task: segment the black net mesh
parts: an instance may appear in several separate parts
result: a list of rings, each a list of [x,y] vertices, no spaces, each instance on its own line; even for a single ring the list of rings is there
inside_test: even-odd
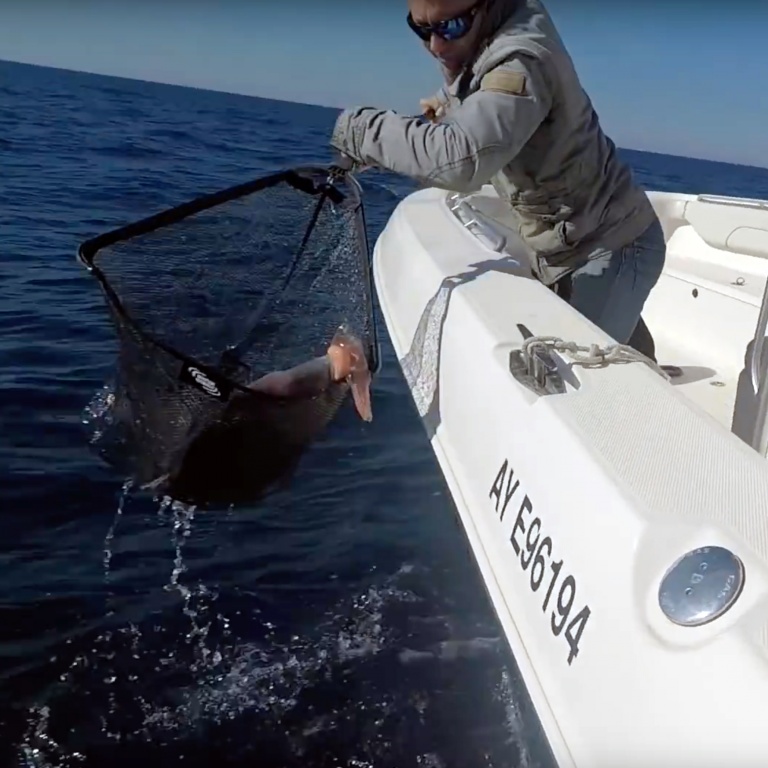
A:
[[[329,195],[322,192],[329,172],[324,169],[297,169],[198,200],[83,244],[80,257],[93,269],[105,292],[120,344],[113,384],[87,410],[92,443],[106,459],[140,483],[148,483],[174,470],[193,439],[207,426],[232,413],[231,397],[256,397],[243,386],[267,372],[282,370],[324,353],[334,333],[342,323],[364,342],[372,369],[375,365],[375,335],[367,243],[359,188],[353,178],[336,179]],[[294,416],[281,404],[283,421],[298,435],[308,416],[300,410]],[[320,406],[326,422],[345,395],[342,388]],[[307,425],[303,438],[310,439],[312,429]]]

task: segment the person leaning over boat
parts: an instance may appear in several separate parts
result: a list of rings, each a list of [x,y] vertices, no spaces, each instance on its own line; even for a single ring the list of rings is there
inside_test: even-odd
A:
[[[431,121],[368,107],[344,110],[336,121],[330,143],[347,167],[374,166],[402,174],[428,185],[459,192],[471,192],[490,182],[517,214],[521,238],[533,254],[532,265],[540,281],[551,287],[570,276],[570,304],[618,342],[628,343],[637,325],[646,299],[661,274],[667,252],[661,225],[648,199],[604,132],[549,14],[540,0],[409,0],[408,24],[440,64],[446,83],[435,96],[422,101],[422,109]]]

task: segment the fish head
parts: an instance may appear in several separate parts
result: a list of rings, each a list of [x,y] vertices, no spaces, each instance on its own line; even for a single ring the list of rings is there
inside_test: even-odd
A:
[[[370,391],[371,383],[371,376],[365,351],[361,340],[342,325],[336,332],[329,346],[327,354],[331,365],[331,374],[334,381],[345,381],[349,384],[355,406],[361,418],[368,422],[372,421],[372,408]]]

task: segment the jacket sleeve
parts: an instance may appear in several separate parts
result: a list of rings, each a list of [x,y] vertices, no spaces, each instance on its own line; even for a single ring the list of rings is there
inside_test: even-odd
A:
[[[331,139],[333,147],[362,165],[380,167],[412,178],[425,184],[462,192],[479,189],[515,157],[549,113],[552,103],[551,94],[535,62],[528,63],[520,57],[497,66],[483,77],[479,89],[451,111],[440,123],[427,123],[420,119],[400,116],[393,112],[367,108],[347,109],[338,117]]]

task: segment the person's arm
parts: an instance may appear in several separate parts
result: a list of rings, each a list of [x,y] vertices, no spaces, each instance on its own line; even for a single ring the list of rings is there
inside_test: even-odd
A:
[[[424,123],[423,119],[398,116],[395,112],[366,108],[346,110],[339,116],[331,138],[331,146],[361,165],[380,167],[412,178],[425,184],[462,192],[476,190],[513,159],[550,112],[552,101],[550,92],[537,66],[518,59],[503,63],[484,76],[479,90],[450,112],[449,116],[439,123]]]

